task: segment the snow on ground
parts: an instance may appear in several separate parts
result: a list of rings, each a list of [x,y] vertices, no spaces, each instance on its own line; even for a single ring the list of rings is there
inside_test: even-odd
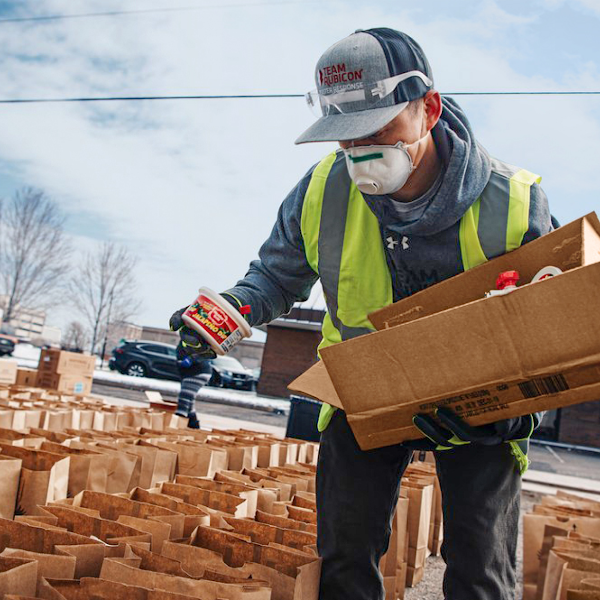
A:
[[[241,391],[230,389],[219,388],[204,386],[199,393],[196,399],[218,402],[262,410],[266,409],[289,414],[290,408],[290,401],[283,399],[277,399],[260,396],[253,392]],[[125,375],[112,371],[101,371],[97,369],[94,374],[94,382],[128,387],[143,390],[150,390],[177,396],[180,389],[180,383],[176,381],[162,380],[143,377],[134,377]]]
[[[7,358],[17,361],[19,367],[37,368],[41,351],[39,348],[27,343],[20,343],[16,345],[12,355]]]

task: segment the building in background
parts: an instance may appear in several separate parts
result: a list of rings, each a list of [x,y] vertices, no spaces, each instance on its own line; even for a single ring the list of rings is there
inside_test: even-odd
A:
[[[14,316],[10,321],[5,321],[1,319],[4,314],[8,304],[9,296],[0,294],[0,328],[6,333],[13,335],[21,340],[33,343],[37,345],[60,345],[61,337],[61,329],[54,327],[46,326],[46,312],[42,310],[33,309],[25,307],[17,306]]]
[[[48,345],[58,347],[60,346],[62,338],[62,332],[60,328],[48,325],[44,325],[42,329],[41,340],[43,341],[43,345]]]
[[[244,339],[235,346],[227,355],[236,359],[245,367],[249,369],[260,369],[262,364],[265,346],[265,342]]]
[[[264,349],[261,371],[257,389],[259,394],[270,396],[289,397],[290,393],[286,386],[294,379],[317,362],[317,348],[321,340],[321,327],[326,310],[310,308],[306,308],[301,304],[295,306],[288,314],[272,321],[266,326],[267,338]]]
[[[139,340],[145,340],[159,342],[168,344],[177,345],[179,340],[179,334],[168,329],[155,327],[143,326],[141,329]]]
[[[111,322],[108,331],[108,335],[106,341],[105,355],[104,358],[106,359],[110,358],[113,349],[118,345],[121,340],[136,340],[141,339],[142,327],[128,322]],[[100,341],[100,351],[104,345],[104,333],[103,331]]]

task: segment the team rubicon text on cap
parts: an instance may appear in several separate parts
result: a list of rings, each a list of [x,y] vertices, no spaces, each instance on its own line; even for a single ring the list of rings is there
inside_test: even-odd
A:
[[[347,71],[345,63],[339,63],[319,69],[319,84],[322,86],[331,86],[338,83],[347,83],[362,80],[363,73],[363,69],[353,70]]]

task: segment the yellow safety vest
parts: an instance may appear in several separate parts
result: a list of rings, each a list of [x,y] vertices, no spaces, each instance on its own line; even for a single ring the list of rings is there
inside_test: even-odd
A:
[[[343,153],[338,150],[325,157],[314,169],[305,197],[301,219],[301,229],[308,263],[321,279],[327,308],[322,328],[323,337],[319,349],[375,330],[367,314],[393,303],[393,288],[378,221],[348,174]],[[489,259],[519,247],[529,226],[530,187],[542,178],[532,173],[492,159],[492,170],[489,182],[481,195],[465,213],[460,221],[459,238],[463,267],[465,271],[485,262]],[[321,432],[327,427],[335,409],[324,403],[319,416],[318,428]]]

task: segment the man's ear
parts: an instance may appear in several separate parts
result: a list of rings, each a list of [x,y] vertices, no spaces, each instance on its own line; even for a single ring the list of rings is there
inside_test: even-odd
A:
[[[426,116],[426,122],[427,130],[431,131],[438,121],[442,112],[442,104],[441,97],[438,91],[434,90],[429,90],[424,97],[424,108]]]

